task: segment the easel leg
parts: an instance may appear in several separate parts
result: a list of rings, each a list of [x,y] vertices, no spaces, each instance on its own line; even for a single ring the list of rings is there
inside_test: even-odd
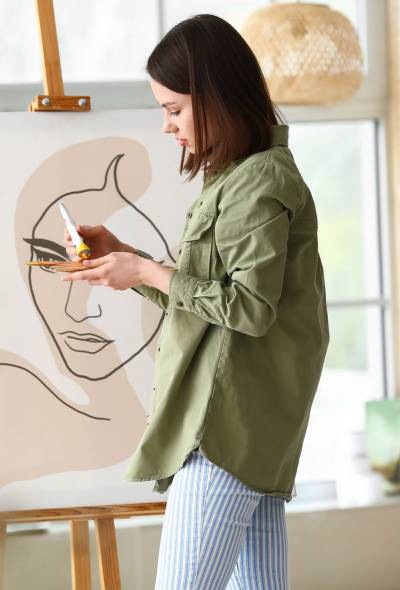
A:
[[[100,576],[101,590],[121,590],[121,585],[118,560],[115,527],[113,518],[101,518],[95,520],[98,559],[99,563],[99,572]]]
[[[6,526],[7,526],[5,522],[0,521],[0,590],[2,590],[3,586],[4,570],[5,552],[6,530]]]
[[[72,590],[91,590],[90,552],[89,537],[89,528],[87,520],[70,520],[70,527],[71,553],[72,581]]]

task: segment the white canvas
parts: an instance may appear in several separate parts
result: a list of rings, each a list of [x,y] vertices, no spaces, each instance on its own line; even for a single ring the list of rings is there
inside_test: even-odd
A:
[[[189,183],[179,173],[181,151],[172,135],[162,134],[161,111],[149,109],[68,113],[0,113],[0,151],[2,166],[0,178],[0,236],[1,252],[0,321],[0,510],[7,510],[163,501],[168,497],[151,491],[155,482],[129,483],[123,479],[130,457],[140,441],[150,408],[155,354],[163,311],[134,291],[113,291],[103,286],[61,282],[61,275],[43,267],[28,268],[25,263],[30,260],[63,259],[62,236],[64,225],[56,204],[62,199],[79,224],[104,224],[123,241],[152,255],[155,259],[173,267],[187,209],[201,190],[201,177]]]

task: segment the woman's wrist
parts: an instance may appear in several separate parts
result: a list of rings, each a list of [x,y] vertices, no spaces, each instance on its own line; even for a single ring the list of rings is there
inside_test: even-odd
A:
[[[169,293],[169,285],[172,274],[175,271],[163,266],[157,262],[141,256],[139,255],[140,263],[139,261],[140,267],[141,285],[142,284],[157,288],[167,294]],[[136,253],[136,249],[128,244],[120,242],[118,250],[122,252]]]
[[[153,287],[167,294],[169,293],[169,286],[173,271],[152,260],[142,258],[140,259],[141,273],[141,282],[146,285]]]

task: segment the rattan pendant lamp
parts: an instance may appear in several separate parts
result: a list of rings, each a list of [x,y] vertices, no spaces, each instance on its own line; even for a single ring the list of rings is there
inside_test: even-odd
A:
[[[363,57],[357,32],[347,17],[323,4],[292,2],[290,3],[274,3],[251,14],[244,23],[241,33],[256,55],[266,78],[272,99],[275,103],[285,105],[327,105],[346,100],[355,93],[361,84],[363,77]]]

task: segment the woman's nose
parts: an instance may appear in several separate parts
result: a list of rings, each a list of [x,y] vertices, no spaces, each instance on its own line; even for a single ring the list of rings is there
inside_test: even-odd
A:
[[[164,133],[167,133],[176,132],[178,128],[177,127],[177,126],[173,124],[173,122],[166,120],[164,120],[162,129]]]
[[[71,281],[65,306],[65,314],[77,323],[79,323],[87,319],[101,317],[102,311],[99,304],[90,300],[91,285],[81,282],[75,283]]]

